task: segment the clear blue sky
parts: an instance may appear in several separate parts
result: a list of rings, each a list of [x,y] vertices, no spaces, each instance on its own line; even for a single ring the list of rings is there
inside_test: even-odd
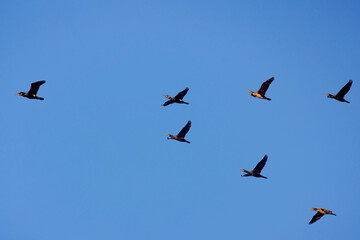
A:
[[[0,53],[1,104],[0,167],[0,239],[8,240],[151,239],[161,240],[206,239],[360,239],[360,153],[359,127],[360,115],[360,28],[359,1],[111,1],[84,1],[1,1],[0,6]],[[270,157],[262,173],[269,179],[242,178],[240,169],[252,169],[266,153]],[[186,87],[191,88],[185,98],[191,105],[160,106],[166,99],[163,95],[175,95]],[[46,79],[38,93],[45,101],[30,100],[14,94],[29,90],[30,82]],[[275,79],[267,93],[272,102],[252,98],[247,90],[257,91],[261,84],[273,75]],[[346,97],[350,105],[326,98],[325,93],[336,93],[351,79],[355,82]],[[177,134],[189,119],[193,123],[187,137],[191,144],[167,140],[166,133]],[[312,225],[307,225],[314,214],[311,207],[332,209],[338,216],[327,216]]]

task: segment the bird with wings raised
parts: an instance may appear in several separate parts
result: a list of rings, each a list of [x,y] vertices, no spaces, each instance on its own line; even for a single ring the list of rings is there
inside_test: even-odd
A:
[[[268,156],[266,154],[263,158],[256,166],[252,171],[248,171],[244,169],[240,169],[247,174],[242,175],[243,177],[252,176],[257,177],[261,177],[267,179],[267,177],[263,176],[260,174],[265,165],[267,161]]]
[[[336,214],[335,214],[331,211],[326,209],[320,208],[319,209],[315,208],[311,208],[311,210],[317,211],[317,212],[313,217],[309,223],[310,224],[311,224],[317,221],[322,218],[325,214],[328,214],[336,216]]]
[[[274,79],[274,77],[271,78],[267,80],[268,81],[263,82],[260,88],[257,92],[252,92],[254,91],[248,90],[248,92],[252,95],[250,96],[256,97],[261,99],[265,99],[270,101],[271,99],[266,97],[265,95],[270,85]]]
[[[173,103],[188,104],[190,103],[188,103],[183,101],[184,96],[186,95],[189,89],[190,88],[187,88],[177,94],[175,97],[171,97],[167,95],[164,95],[165,97],[169,99],[169,100],[164,103],[163,106],[166,106]]]
[[[352,85],[352,80],[349,80],[349,82],[335,95],[334,95],[327,93],[328,98],[332,98],[337,100],[341,102],[345,102],[350,103],[350,102],[344,99],[344,97],[348,92],[350,89]]]
[[[185,142],[190,143],[189,141],[185,140],[185,136],[188,132],[191,126],[191,121],[188,121],[184,128],[176,135],[174,136],[170,134],[167,134],[168,138],[166,139],[174,139],[181,142]]]
[[[44,80],[40,80],[42,81],[33,82],[30,89],[27,93],[23,92],[21,92],[17,93],[17,95],[29,98],[29,99],[33,99],[44,100],[44,98],[40,97],[37,96],[37,93],[41,85],[45,83],[45,81]]]

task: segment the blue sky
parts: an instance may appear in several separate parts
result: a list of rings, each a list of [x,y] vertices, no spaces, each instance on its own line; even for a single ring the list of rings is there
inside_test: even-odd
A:
[[[356,239],[360,237],[359,203],[360,199],[359,124],[360,117],[359,70],[360,43],[358,1],[160,1],[9,1],[0,3],[0,52],[0,78],[2,82],[0,98],[2,105],[0,147],[0,238],[8,240],[119,239],[237,239],[244,238],[271,239]],[[266,153],[270,157],[262,173],[270,179],[240,178],[242,168],[251,170]],[[37,93],[46,101],[37,101],[15,96],[20,91],[28,91],[31,81],[47,80]],[[273,76],[275,80],[267,92],[272,102],[252,98],[247,90],[257,91],[262,82]],[[191,88],[185,98],[191,105],[160,106],[166,101],[165,94],[173,96],[186,87]],[[341,103],[326,97],[325,93],[336,93],[351,79],[355,82],[346,97],[352,104]],[[166,139],[166,133],[177,134],[189,119],[193,123],[187,137],[191,145]],[[307,225],[314,214],[311,207],[332,209],[338,216],[326,216],[311,226]]]

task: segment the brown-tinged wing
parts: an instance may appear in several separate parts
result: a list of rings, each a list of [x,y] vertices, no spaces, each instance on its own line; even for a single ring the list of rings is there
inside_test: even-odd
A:
[[[188,122],[184,128],[179,132],[177,136],[180,137],[184,138],[187,133],[189,130],[191,126],[191,121],[188,121]]]
[[[189,89],[190,88],[187,88],[177,94],[175,97],[175,99],[183,99],[183,98],[187,93]]]
[[[266,154],[263,158],[256,166],[253,170],[254,172],[261,173],[261,172],[265,165],[267,161],[268,156]]]
[[[342,98],[345,96],[350,89],[352,84],[352,80],[349,80],[349,81],[336,95],[337,97]]]
[[[311,224],[319,220],[324,214],[323,214],[319,212],[317,212],[313,217],[309,223],[310,224]]]
[[[166,106],[170,104],[174,103],[174,99],[173,101],[172,99],[167,101],[162,105],[165,106]]]
[[[38,91],[40,86],[46,82],[43,79],[42,81],[38,81],[31,84],[31,87],[29,91],[28,90],[28,94],[32,95],[36,95]]]
[[[274,77],[271,78],[267,80],[268,81],[263,82],[259,90],[258,91],[259,94],[263,96],[264,96],[269,87],[269,86],[272,82],[274,79]]]

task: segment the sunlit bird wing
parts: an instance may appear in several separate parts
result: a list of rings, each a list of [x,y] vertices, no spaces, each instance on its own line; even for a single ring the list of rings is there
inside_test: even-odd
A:
[[[175,97],[175,99],[183,99],[183,98],[187,93],[189,89],[190,88],[187,88],[177,94]]]
[[[349,81],[336,95],[337,97],[342,98],[346,95],[344,94],[347,94],[350,89],[352,84],[352,80],[349,80]]]
[[[259,162],[253,170],[254,172],[261,173],[261,172],[265,165],[268,157],[266,154],[263,159]]]
[[[267,80],[268,81],[263,82],[259,90],[258,91],[259,94],[264,96],[269,87],[269,86],[272,82],[274,79],[274,77],[271,78]]]
[[[184,138],[187,133],[189,130],[191,126],[191,121],[188,121],[188,122],[184,128],[179,132],[177,136],[180,137]]]
[[[31,87],[29,91],[28,92],[29,95],[36,95],[38,91],[40,86],[46,82],[43,79],[42,81],[38,81],[31,84]]]
[[[309,223],[310,224],[311,224],[319,220],[324,214],[323,214],[319,212],[317,212],[313,217]]]

